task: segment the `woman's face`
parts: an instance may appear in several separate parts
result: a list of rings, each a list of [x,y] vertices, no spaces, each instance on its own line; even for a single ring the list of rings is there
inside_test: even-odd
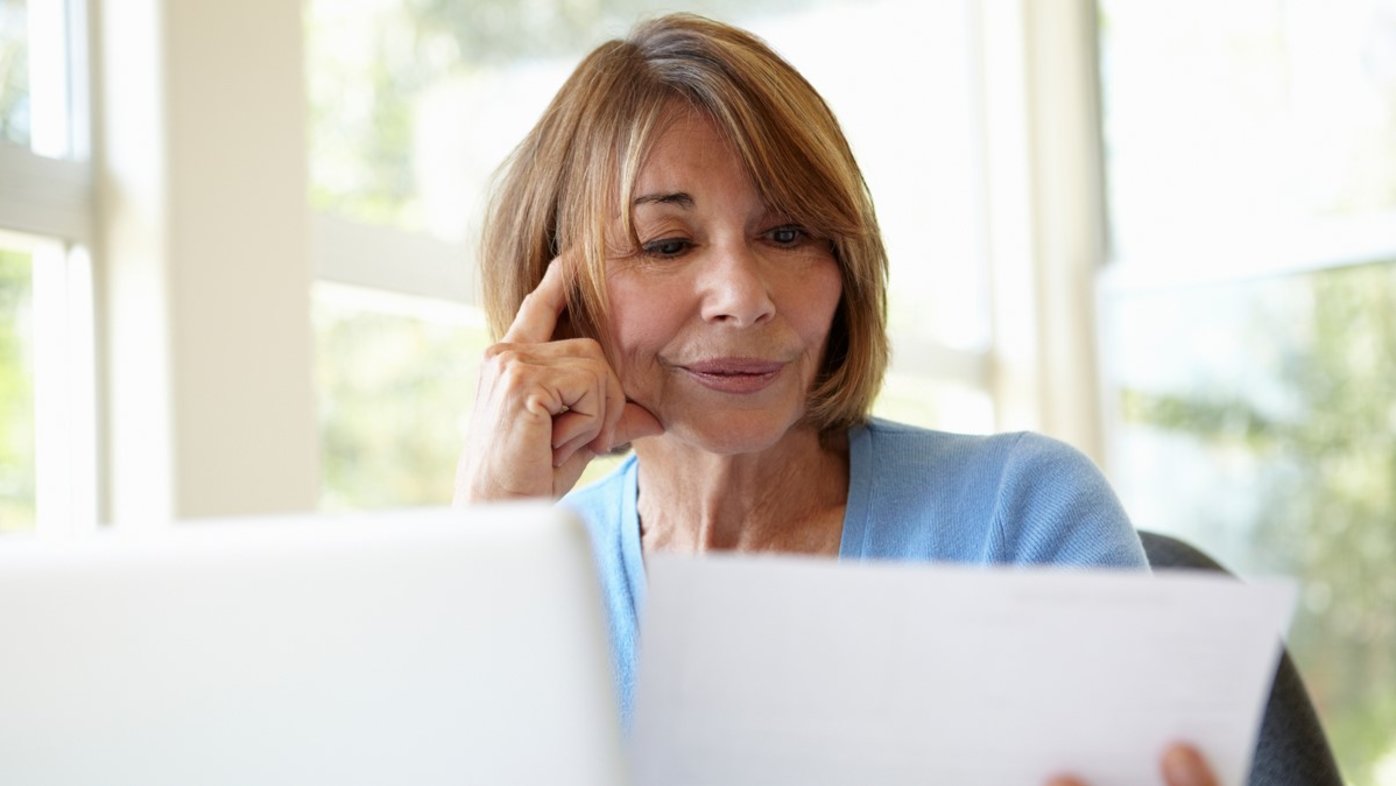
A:
[[[638,175],[631,210],[641,248],[638,254],[607,260],[607,289],[613,356],[627,396],[653,413],[664,425],[668,435],[705,450],[726,454],[751,452],[771,446],[801,419],[841,294],[841,275],[828,243],[765,206],[740,159],[710,120],[696,111],[675,109]]]

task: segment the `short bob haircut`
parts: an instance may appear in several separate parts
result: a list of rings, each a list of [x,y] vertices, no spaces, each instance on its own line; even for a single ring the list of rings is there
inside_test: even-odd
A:
[[[627,39],[604,43],[583,60],[502,168],[485,224],[480,255],[487,315],[495,337],[503,335],[526,295],[538,285],[550,261],[565,249],[579,258],[568,286],[568,311],[556,337],[588,336],[608,347],[605,277],[608,229],[618,217],[631,249],[639,248],[629,209],[634,183],[668,111],[678,102],[706,114],[728,138],[767,205],[830,243],[842,276],[842,294],[803,420],[827,435],[865,420],[887,365],[886,306],[887,259],[868,189],[834,115],[808,82],[760,39],[739,29],[692,14],[673,14],[639,24]],[[609,255],[616,255],[613,228]]]

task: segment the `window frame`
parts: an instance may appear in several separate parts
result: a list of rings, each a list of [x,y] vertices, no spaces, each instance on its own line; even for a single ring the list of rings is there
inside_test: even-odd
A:
[[[86,3],[81,0],[55,0],[28,5],[30,35],[62,37],[58,46],[40,47],[30,40],[31,74],[41,72],[61,88],[62,96],[43,95],[45,117],[34,122],[44,124],[28,147],[0,141],[0,240],[30,253],[34,328],[35,534],[39,537],[59,537],[95,531],[99,515],[100,499],[95,293],[92,251],[95,204],[91,155],[90,52]]]
[[[1222,245],[1169,247],[1150,254],[1122,254],[1114,244],[1107,245],[1102,264],[1095,278],[1096,309],[1103,314],[1119,298],[1213,285],[1222,285],[1378,263],[1396,264],[1396,207],[1391,210],[1325,219],[1292,226],[1273,227],[1275,233],[1262,239],[1249,234]],[[1097,331],[1095,350],[1100,360],[1098,372],[1104,465],[1108,472],[1118,467],[1118,445],[1125,426],[1118,407],[1118,375],[1114,370],[1103,332]],[[1100,132],[1095,155],[1102,174],[1107,169],[1103,108],[1095,123]],[[1102,12],[1098,0],[1088,0],[1095,12],[1094,49],[1097,59],[1104,43],[1098,22]],[[1099,217],[1103,232],[1109,233],[1109,204],[1102,198]],[[1093,89],[1103,97],[1105,74],[1097,67]]]

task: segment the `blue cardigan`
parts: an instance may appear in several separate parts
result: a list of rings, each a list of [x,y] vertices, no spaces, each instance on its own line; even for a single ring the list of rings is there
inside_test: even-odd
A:
[[[1093,566],[1146,569],[1147,563],[1140,542],[1119,502],[1100,472],[1087,457],[1061,442],[1033,433],[975,436],[938,432],[874,419],[849,431],[849,484],[839,557],[843,559],[890,559],[983,564]],[[563,503],[584,517],[591,535],[608,612],[616,675],[623,718],[630,719],[639,615],[645,599],[645,577],[637,511],[637,462],[633,454],[608,477],[564,497]]]

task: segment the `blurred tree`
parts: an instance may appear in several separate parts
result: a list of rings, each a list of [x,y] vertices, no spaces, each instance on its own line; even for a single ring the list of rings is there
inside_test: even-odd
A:
[[[1245,450],[1263,459],[1265,498],[1250,529],[1256,567],[1285,572],[1300,579],[1305,591],[1289,644],[1317,701],[1347,777],[1357,784],[1373,783],[1375,764],[1384,757],[1396,755],[1396,262],[1312,273],[1271,286],[1306,286],[1312,294],[1308,341],[1291,346],[1274,371],[1294,406],[1292,415],[1281,415],[1246,398],[1199,395],[1160,395],[1135,389],[1123,392],[1122,407],[1125,420],[1193,437],[1214,448]],[[1281,325],[1260,324],[1257,331],[1275,337],[1294,332]]]
[[[422,90],[450,76],[537,59],[576,58],[607,34],[620,34],[638,19],[675,9],[655,0],[479,0],[406,0],[402,3],[356,6],[351,10],[327,0],[314,0],[306,16],[312,177],[310,199],[312,206],[369,221],[413,227],[418,221],[411,164],[414,108]],[[694,0],[684,10],[721,17],[739,14],[749,17],[771,7],[790,12],[814,4],[816,0]]]
[[[461,419],[468,416],[470,402],[460,398],[472,390],[486,343],[485,328],[438,322],[394,313],[378,312],[318,297],[316,306],[317,366],[323,485],[322,508],[338,510],[449,504],[452,491],[452,473],[461,444],[459,423],[442,419],[443,413]]]
[[[0,533],[28,529],[33,526],[35,490],[33,391],[25,336],[30,300],[30,255],[0,249]]]
[[[449,36],[464,62],[475,64],[502,64],[524,59],[555,57],[580,51],[598,44],[598,34],[621,34],[636,21],[680,9],[717,18],[750,17],[773,8],[789,14],[815,4],[816,0],[695,0],[681,5],[654,0],[480,0],[468,3],[458,0],[408,0],[406,6],[420,37]]]
[[[0,143],[5,141],[27,146],[30,141],[29,114],[29,85],[27,40],[25,35],[26,21],[26,10],[24,0],[0,0]]]

